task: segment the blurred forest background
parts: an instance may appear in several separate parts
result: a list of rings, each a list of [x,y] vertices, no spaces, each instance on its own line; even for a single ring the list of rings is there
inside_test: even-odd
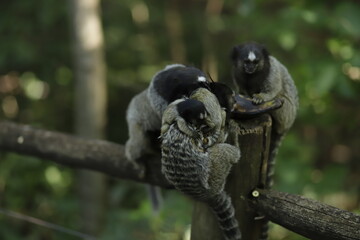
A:
[[[104,57],[106,67],[102,74],[106,78],[103,104],[107,107],[101,117],[106,125],[93,135],[81,134],[81,125],[87,121],[76,118],[87,98],[75,91],[77,78],[74,61],[74,41],[72,35],[74,13],[71,1],[45,0],[28,0],[24,1],[2,1],[0,19],[0,118],[52,130],[90,137],[94,136],[123,144],[127,138],[125,111],[131,97],[145,88],[155,73],[169,63],[177,62],[196,66],[209,73],[213,79],[231,83],[231,68],[229,53],[233,45],[252,40],[265,44],[271,53],[284,64],[292,75],[298,88],[300,97],[300,109],[297,120],[281,147],[276,168],[276,189],[309,197],[360,214],[360,3],[356,0],[331,1],[289,0],[238,0],[174,0],[168,1],[150,0],[104,0],[100,2],[103,36],[90,36],[88,40],[100,38],[104,40]],[[159,215],[153,215],[144,186],[133,182],[97,176],[100,190],[88,183],[88,187],[94,193],[86,198],[81,195],[81,189],[86,187],[79,177],[79,171],[41,160],[11,153],[0,152],[0,208],[8,209],[97,236],[101,239],[186,239],[191,219],[192,202],[175,191],[164,191],[164,207]],[[27,239],[78,239],[73,236],[34,225],[0,214],[0,239],[8,240]],[[305,239],[278,226],[271,225],[271,239]],[[91,212],[95,208],[99,213],[86,217],[80,211]]]

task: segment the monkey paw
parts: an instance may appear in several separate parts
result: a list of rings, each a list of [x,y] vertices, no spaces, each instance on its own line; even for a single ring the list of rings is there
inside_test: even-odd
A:
[[[143,151],[140,149],[138,144],[134,144],[134,142],[128,140],[125,145],[125,155],[127,159],[128,159],[135,169],[139,171],[139,177],[142,178],[145,176],[145,170],[143,165],[138,161],[137,160],[143,155]]]
[[[258,105],[262,104],[264,101],[264,100],[260,94],[254,94],[252,98],[252,100],[253,104]]]
[[[143,152],[141,148],[143,146],[130,140],[128,140],[125,145],[125,155],[127,159],[134,162],[138,159],[143,155]]]

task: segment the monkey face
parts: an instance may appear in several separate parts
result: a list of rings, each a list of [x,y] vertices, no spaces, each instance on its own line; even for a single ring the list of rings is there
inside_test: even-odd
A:
[[[253,74],[258,68],[258,60],[256,59],[252,61],[248,59],[245,59],[244,62],[243,66],[244,68],[244,72],[246,72],[248,74]],[[252,53],[251,51],[250,55]]]
[[[268,54],[264,47],[256,43],[250,43],[246,44],[240,45],[234,47],[231,54],[231,58],[236,69],[247,74],[253,74],[263,69],[265,58],[268,57]]]
[[[238,65],[242,65],[240,66],[242,67],[244,72],[248,74],[252,74],[256,72],[261,70],[262,61],[261,60],[261,54],[258,53],[258,51],[250,50],[242,54],[243,55],[238,61]]]
[[[205,124],[205,118],[207,117],[208,113],[203,103],[197,100],[191,99],[187,99],[177,104],[177,109],[180,116],[188,123],[193,126],[197,129],[201,129]]]

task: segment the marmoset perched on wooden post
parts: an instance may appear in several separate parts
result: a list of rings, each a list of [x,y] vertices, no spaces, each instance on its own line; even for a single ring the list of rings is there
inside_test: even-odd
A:
[[[275,159],[280,145],[285,135],[292,125],[296,117],[298,106],[298,95],[296,87],[293,80],[285,66],[278,61],[275,57],[271,56],[265,47],[257,43],[245,43],[247,44],[238,45],[233,48],[231,54],[231,58],[233,65],[233,81],[239,93],[252,98],[253,104],[260,104],[264,102],[279,98],[283,101],[282,107],[269,113],[271,114],[273,126],[271,133],[270,150],[270,154],[267,165],[265,188],[271,188],[274,182],[273,178],[275,170]],[[265,240],[267,239],[268,224],[266,222],[263,227],[260,239]]]
[[[225,193],[224,188],[226,180],[232,165],[238,161],[240,157],[240,149],[230,144],[224,143],[227,135],[226,128],[226,112],[222,109],[216,96],[208,90],[204,88],[200,88],[192,93],[189,99],[180,99],[170,104],[163,114],[161,131],[162,167],[162,171],[167,179],[180,191],[196,200],[204,202],[211,208],[217,217],[221,229],[226,240],[237,240],[241,239],[241,234],[230,197]]]
[[[278,61],[275,57],[271,56],[265,47],[257,43],[245,43],[247,44],[238,45],[233,48],[231,54],[231,58],[233,65],[233,80],[238,92],[243,95],[250,97],[255,105],[278,98],[283,99],[283,104],[281,108],[270,112],[273,122],[273,126],[270,147],[270,157],[268,163],[268,167],[266,183],[266,187],[272,187],[273,181],[275,158],[280,144],[284,136],[290,128],[295,120],[298,108],[298,95],[296,87],[293,80],[285,66]]]

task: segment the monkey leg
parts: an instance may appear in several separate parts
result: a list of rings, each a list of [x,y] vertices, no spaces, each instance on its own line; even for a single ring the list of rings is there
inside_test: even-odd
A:
[[[152,152],[151,144],[151,140],[147,133],[150,131],[155,131],[160,129],[161,125],[161,120],[156,113],[152,108],[147,97],[147,90],[144,91],[135,96],[131,101],[127,110],[126,118],[128,126],[129,134],[129,138],[125,146],[125,154],[128,159],[134,161],[138,159],[145,154]]]
[[[149,138],[144,131],[142,125],[138,123],[134,122],[128,124],[129,130],[129,138],[126,143],[125,146],[125,155],[129,160],[134,161],[138,159],[145,154],[149,152],[150,146]]]
[[[220,192],[224,189],[225,182],[228,175],[230,171],[232,165],[238,161],[240,157],[240,150],[236,147],[229,144],[224,143],[220,143],[214,145],[208,149],[209,155],[209,161],[210,173],[208,181],[210,187],[210,191],[216,194]]]

